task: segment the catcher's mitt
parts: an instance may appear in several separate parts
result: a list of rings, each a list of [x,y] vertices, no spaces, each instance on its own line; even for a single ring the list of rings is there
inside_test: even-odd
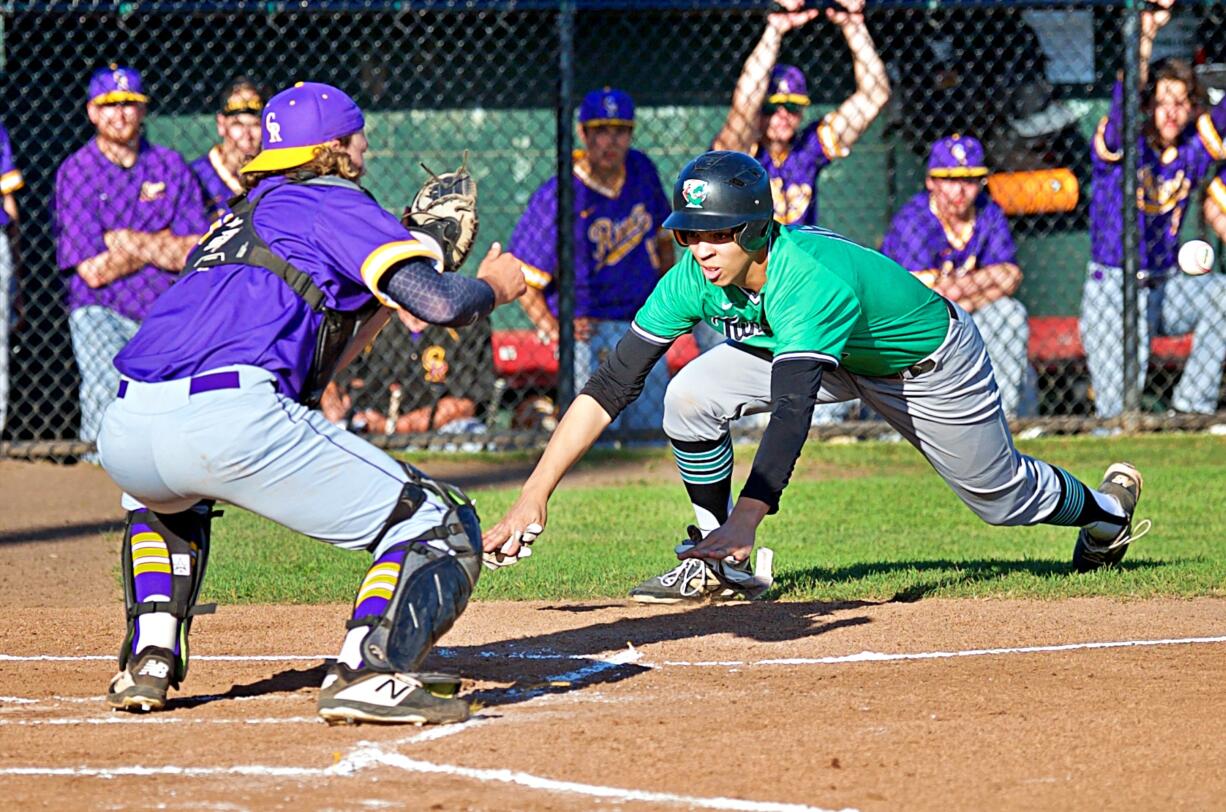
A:
[[[422,167],[431,177],[419,190],[401,218],[402,223],[408,228],[426,233],[440,243],[444,256],[444,271],[457,271],[473,248],[478,230],[477,197],[477,185],[467,168],[468,152],[465,151],[462,165],[454,172],[436,175],[422,163]]]

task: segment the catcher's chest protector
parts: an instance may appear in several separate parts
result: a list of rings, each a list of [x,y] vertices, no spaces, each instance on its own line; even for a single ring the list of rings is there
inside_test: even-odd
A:
[[[254,228],[254,210],[270,189],[253,199],[245,195],[231,201],[231,210],[201,244],[194,248],[187,260],[185,272],[236,264],[263,268],[283,280],[309,307],[323,315],[310,370],[299,398],[300,402],[312,408],[317,407],[325,388],[337,370],[341,359],[350,345],[357,342],[368,343],[375,337],[367,327],[381,306],[375,299],[355,311],[341,311],[327,307],[324,293],[308,275],[273,253]],[[366,192],[359,185],[337,177],[324,177],[294,182],[318,186],[337,186]]]

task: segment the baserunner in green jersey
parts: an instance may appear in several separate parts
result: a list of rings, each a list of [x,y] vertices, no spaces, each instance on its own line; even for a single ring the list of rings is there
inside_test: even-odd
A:
[[[514,564],[546,526],[548,500],[563,475],[594,442],[614,417],[639,394],[648,371],[675,339],[705,320],[727,339],[686,366],[668,385],[663,423],[696,516],[687,541],[677,547],[679,566],[632,589],[631,596],[645,602],[758,597],[770,586],[769,577],[755,577],[748,564],[758,526],[778,505],[806,438],[814,405],[860,398],[921,452],[971,510],[993,525],[1054,524],[1081,528],[1073,551],[1073,567],[1083,572],[1119,562],[1133,538],[1132,518],[1142,486],[1141,474],[1130,463],[1113,463],[1095,491],[1060,468],[1016,451],[984,344],[970,316],[883,255],[817,226],[785,230],[774,222],[769,179],[759,163],[742,153],[718,151],[699,156],[683,169],[673,190],[673,212],[663,223],[687,251],[659,283],[612,354],[568,409],[518,499],[503,519],[483,536],[488,565]],[[748,477],[733,507],[730,422],[761,411],[771,415]]]

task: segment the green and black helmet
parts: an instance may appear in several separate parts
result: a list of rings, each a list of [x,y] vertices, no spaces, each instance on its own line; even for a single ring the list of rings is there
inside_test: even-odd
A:
[[[743,153],[731,151],[710,151],[695,158],[682,169],[673,189],[672,212],[661,225],[676,231],[718,231],[737,229],[735,240],[742,248],[751,253],[768,245],[774,213],[770,183],[766,170],[757,160]]]

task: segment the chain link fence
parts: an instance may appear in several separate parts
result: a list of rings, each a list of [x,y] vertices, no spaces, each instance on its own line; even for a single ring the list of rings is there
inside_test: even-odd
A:
[[[820,224],[887,253],[973,314],[989,344],[1007,410],[1024,426],[1082,430],[1130,416],[1219,410],[1226,325],[1219,267],[1197,278],[1175,270],[1172,246],[1201,238],[1220,248],[1226,188],[1217,104],[1226,88],[1226,16],[1219,4],[1182,3],[1158,34],[1151,57],[1129,67],[1126,56],[1145,36],[1137,6],[1107,3],[872,2],[862,17],[837,4],[786,14],[766,2],[429,2],[0,3],[4,113],[13,162],[0,170],[13,256],[5,268],[8,360],[2,449],[6,455],[86,455],[99,414],[119,381],[109,361],[177,270],[171,253],[224,206],[260,119],[248,102],[303,79],[331,83],[349,92],[367,113],[367,189],[397,214],[431,170],[453,169],[466,149],[481,189],[480,257],[497,240],[522,258],[533,293],[468,331],[393,323],[325,395],[325,413],[383,445],[482,448],[541,442],[565,402],[609,351],[677,248],[660,228],[678,169],[712,145],[755,152],[773,175],[779,220]],[[718,337],[703,331],[676,344],[642,396],[643,404],[610,431],[618,439],[656,437],[667,378]],[[1140,66],[1174,57],[1192,66],[1205,95],[1181,101],[1115,90],[1140,86]],[[99,143],[126,125],[114,111],[129,110],[151,147],[142,146],[134,163]],[[852,404],[817,409],[818,434],[856,430],[874,415]],[[1131,255],[1119,200],[1135,197],[1143,215]],[[1140,382],[1124,384],[1129,337],[1141,333]],[[1123,277],[1138,273],[1142,311],[1125,318]],[[1170,112],[1184,117],[1172,139],[1145,125]],[[123,229],[154,235],[128,250]],[[121,94],[86,108],[94,90]],[[131,260],[99,263],[102,253]],[[575,180],[557,187],[559,169]]]

